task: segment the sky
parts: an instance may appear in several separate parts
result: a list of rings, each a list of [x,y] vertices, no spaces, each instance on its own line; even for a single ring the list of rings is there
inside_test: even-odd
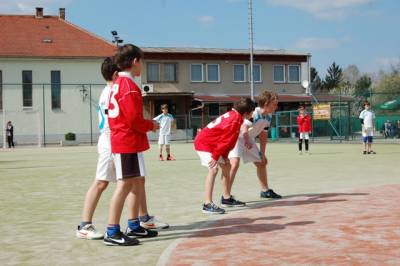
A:
[[[254,38],[254,48],[259,49],[284,49],[292,51],[311,53],[313,65],[323,78],[327,69],[334,61],[344,68],[351,64],[357,65],[361,72],[375,72],[389,69],[391,65],[400,64],[400,1],[396,0],[253,0]],[[217,48],[241,48],[245,49],[249,48],[248,29],[248,0],[122,0],[116,1],[88,0],[0,0],[0,14],[33,14],[36,6],[44,7],[44,15],[56,15],[59,7],[65,7],[67,20],[111,41],[111,31],[116,30],[125,43],[133,43],[142,47],[194,47]]]

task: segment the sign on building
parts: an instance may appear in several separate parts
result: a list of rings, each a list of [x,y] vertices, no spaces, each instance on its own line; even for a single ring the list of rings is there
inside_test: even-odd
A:
[[[314,104],[313,107],[313,119],[316,120],[329,120],[331,117],[331,108],[330,104]]]

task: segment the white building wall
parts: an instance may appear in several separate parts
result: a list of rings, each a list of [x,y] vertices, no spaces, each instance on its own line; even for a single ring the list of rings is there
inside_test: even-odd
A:
[[[90,141],[91,132],[96,133],[98,125],[96,107],[99,96],[105,84],[100,71],[102,59],[10,59],[0,58],[0,68],[3,78],[3,109],[1,113],[1,122],[12,120],[15,128],[14,136],[17,143],[38,143],[38,140],[42,141],[43,132],[46,132],[46,142],[59,142],[67,132],[73,132],[77,134],[77,138],[83,142]],[[61,109],[51,110],[51,79],[50,74],[53,69],[61,72],[61,83],[66,85],[61,85]],[[31,70],[33,84],[33,101],[32,108],[23,108],[22,99],[22,70]],[[86,84],[86,97],[82,94],[82,85],[77,84]],[[92,102],[89,96],[91,86]],[[95,134],[93,141],[97,140]],[[100,84],[90,86],[89,84]],[[5,134],[3,129],[1,134]]]

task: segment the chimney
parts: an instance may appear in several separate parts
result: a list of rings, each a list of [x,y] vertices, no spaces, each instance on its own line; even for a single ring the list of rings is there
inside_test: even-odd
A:
[[[63,20],[65,20],[65,8],[59,8],[59,18]]]
[[[43,8],[41,7],[36,7],[36,18],[43,18]]]

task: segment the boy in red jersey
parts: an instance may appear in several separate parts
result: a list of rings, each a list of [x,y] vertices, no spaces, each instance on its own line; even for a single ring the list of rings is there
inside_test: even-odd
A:
[[[300,106],[299,109],[299,115],[297,116],[297,120],[299,135],[299,153],[301,156],[302,152],[302,147],[303,139],[305,142],[305,149],[307,154],[309,154],[309,135],[311,132],[311,117],[306,111],[304,107],[305,106]]]
[[[248,119],[250,118],[255,107],[255,103],[250,98],[242,98],[237,102],[236,102],[232,110],[219,117],[208,125],[197,134],[194,144],[195,149],[199,156],[201,161],[201,164],[209,169],[205,182],[205,201],[203,205],[203,213],[218,214],[222,214],[226,211],[214,204],[212,200],[212,196],[215,179],[218,172],[218,165],[220,166],[223,172],[224,176],[229,176],[230,168],[228,157],[229,151],[234,148],[236,142],[239,136],[240,128],[244,118]],[[227,190],[229,186],[228,182],[229,178],[225,178],[223,184],[223,189]]]
[[[143,108],[141,91],[135,83],[133,77],[141,75],[141,59],[143,55],[142,51],[137,47],[131,44],[127,44],[119,48],[114,60],[122,71],[118,73],[118,77],[113,84],[108,109],[108,119],[111,132],[111,149],[113,154],[117,180],[117,185],[110,203],[108,225],[104,238],[105,245],[113,245],[126,246],[138,244],[137,236],[148,237],[156,236],[158,232],[145,229],[140,226],[140,222],[138,218],[140,201],[145,193],[144,184],[145,169],[144,164],[143,151],[149,149],[149,144],[146,133],[158,129],[158,123],[143,118]],[[136,200],[128,201],[129,206],[128,209],[128,226],[124,235],[120,230],[119,222],[124,203],[129,193],[133,193]]]

